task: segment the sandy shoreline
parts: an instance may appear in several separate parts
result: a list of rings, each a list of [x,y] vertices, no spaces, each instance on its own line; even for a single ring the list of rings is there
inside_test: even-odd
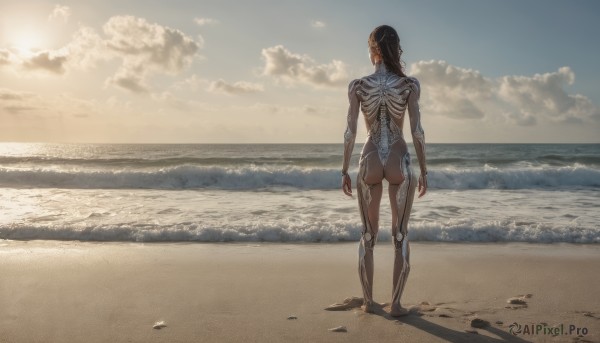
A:
[[[404,306],[413,306],[413,314],[396,320],[382,310],[374,314],[366,314],[357,309],[337,312],[325,311],[326,306],[352,296],[362,296],[357,273],[357,243],[324,244],[220,243],[101,243],[54,241],[0,241],[0,342],[291,342],[325,341],[330,342],[356,342],[368,340],[376,342],[549,342],[600,341],[600,298],[596,287],[600,284],[600,245],[506,243],[464,244],[417,242],[411,243],[411,272],[403,297]],[[391,297],[392,246],[390,242],[379,242],[375,252],[374,298],[380,303],[389,302]],[[526,326],[531,324],[568,329],[570,325],[587,329],[587,335],[578,338],[575,333],[554,337],[546,333],[510,335],[508,326],[514,322]],[[524,305],[511,305],[506,302],[508,298],[532,293]],[[469,326],[473,317],[489,321],[489,327],[475,329]],[[156,321],[165,321],[167,326],[160,330],[151,328]],[[327,329],[345,325],[347,332],[331,332]]]

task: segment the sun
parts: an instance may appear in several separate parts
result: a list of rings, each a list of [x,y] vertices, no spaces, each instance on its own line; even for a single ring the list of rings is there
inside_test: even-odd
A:
[[[28,55],[33,53],[42,49],[44,44],[44,34],[40,31],[32,29],[28,29],[13,33],[11,39],[12,43],[11,45],[23,55]]]

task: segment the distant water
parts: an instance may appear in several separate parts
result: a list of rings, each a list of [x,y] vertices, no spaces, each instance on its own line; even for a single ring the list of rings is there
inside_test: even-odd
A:
[[[339,188],[343,148],[342,144],[138,145],[44,144],[0,143],[0,239],[45,239],[135,241],[238,241],[325,242],[358,241],[361,229],[357,199],[344,196]],[[415,200],[409,226],[409,238],[414,241],[490,242],[519,241],[549,243],[555,242],[600,243],[600,144],[427,144],[427,161],[430,187],[426,196]],[[382,200],[379,241],[389,241],[391,220],[388,197],[385,191]],[[357,143],[354,149],[351,172],[354,188],[361,144]],[[413,147],[409,144],[414,170],[418,172],[418,162]]]

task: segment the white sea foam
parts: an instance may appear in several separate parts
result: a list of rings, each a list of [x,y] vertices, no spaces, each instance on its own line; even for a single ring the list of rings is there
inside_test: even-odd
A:
[[[17,224],[6,227],[0,226],[0,238],[21,240],[38,239],[62,240],[103,241],[164,242],[173,241],[225,242],[322,242],[326,243],[359,241],[360,235],[360,226],[341,223],[323,226],[317,225],[309,225],[301,227],[291,224],[285,227],[279,223],[267,223],[249,226],[206,227],[200,223],[155,226],[149,225],[102,225],[85,227],[61,225],[56,226],[44,224],[26,226]],[[469,242],[524,242],[547,243],[563,242],[570,243],[600,243],[600,236],[594,228],[576,227],[558,227],[551,224],[533,223],[526,225],[512,221],[493,220],[489,221],[461,220],[441,222],[417,222],[412,224],[408,237],[412,241]],[[390,230],[381,230],[378,238],[378,242],[391,242]]]
[[[0,187],[29,188],[33,187],[44,188],[122,189],[196,189],[207,188],[233,190],[256,189],[275,187],[294,187],[304,189],[336,189],[340,185],[339,169],[290,166],[255,166],[233,167],[185,165],[181,166],[152,169],[74,169],[50,168],[16,168],[0,167]],[[431,189],[520,189],[566,187],[600,187],[600,170],[586,166],[576,165],[572,166],[556,167],[499,168],[490,167],[462,169],[458,168],[430,169],[428,173],[428,182]],[[352,179],[356,180],[356,170],[352,170]]]
[[[136,241],[141,242],[164,241],[232,242],[343,242],[358,241],[362,227],[355,198],[344,196],[340,190],[286,190],[262,192],[215,190],[134,190],[26,189],[0,189],[0,208],[4,209],[0,221],[0,239],[44,239],[98,241]],[[600,243],[600,217],[598,196],[596,190],[461,190],[432,190],[423,198],[415,198],[409,226],[409,238],[415,241],[473,242],[539,242]],[[391,241],[391,211],[387,199],[381,199],[379,241]]]

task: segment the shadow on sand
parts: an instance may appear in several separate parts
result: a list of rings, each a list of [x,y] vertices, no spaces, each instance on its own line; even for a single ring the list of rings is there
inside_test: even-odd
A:
[[[464,329],[485,330],[497,337],[492,337],[453,329],[434,323],[423,318],[423,314],[419,305],[412,306],[408,308],[409,311],[407,315],[400,317],[392,317],[386,309],[386,306],[389,310],[389,304],[385,303],[381,304],[376,304],[371,315],[375,315],[380,316],[390,321],[404,325],[410,325],[448,342],[458,343],[467,342],[489,342],[493,343],[508,342],[531,342],[518,337],[496,327],[489,325],[482,328],[476,328],[466,327]],[[343,303],[330,305],[326,310],[335,311],[342,311],[354,309],[360,310],[362,303],[362,298],[351,297],[346,299]]]
[[[466,342],[531,342],[511,334],[496,327],[489,325],[482,328],[468,328],[475,330],[484,330],[498,337],[497,338],[456,330],[431,322],[424,318],[418,307],[413,307],[409,308],[409,314],[401,317],[391,317],[388,312],[384,310],[384,305],[377,308],[373,314],[378,315],[388,320],[413,326],[430,334],[438,337],[448,342],[453,342],[457,343]]]

